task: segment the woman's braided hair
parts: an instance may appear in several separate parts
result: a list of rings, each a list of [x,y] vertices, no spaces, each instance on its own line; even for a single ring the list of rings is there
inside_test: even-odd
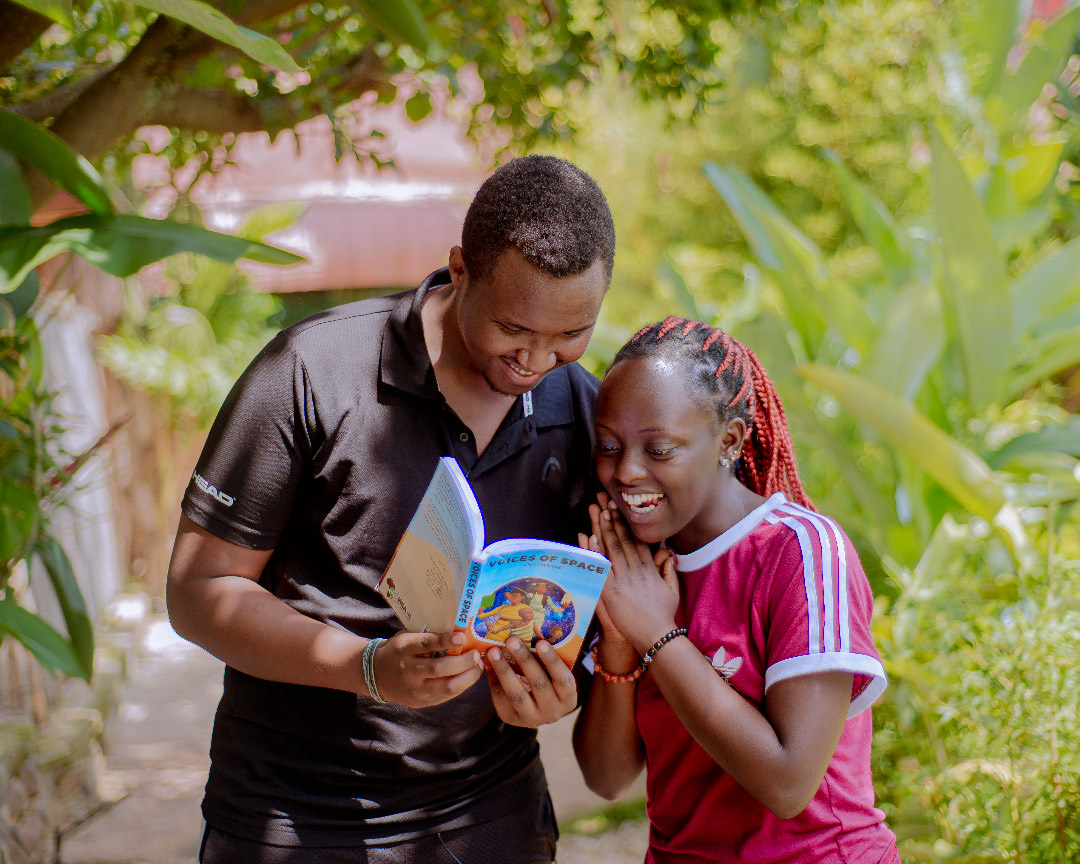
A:
[[[813,508],[797,473],[794,450],[781,402],[766,372],[752,351],[719,328],[712,328],[700,322],[678,317],[669,318],[644,327],[616,353],[612,366],[623,360],[635,357],[660,356],[671,359],[687,370],[692,390],[705,402],[715,406],[718,421],[721,425],[738,416],[747,423],[747,433],[736,469],[738,478],[747,488],[766,497],[778,491],[784,492],[791,501]]]

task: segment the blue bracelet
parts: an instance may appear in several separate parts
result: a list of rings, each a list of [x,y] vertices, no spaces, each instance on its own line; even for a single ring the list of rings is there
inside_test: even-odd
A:
[[[379,645],[386,640],[380,637],[376,637],[369,640],[363,651],[362,662],[364,678],[371,698],[378,703],[385,704],[388,700],[382,698],[376,686],[374,668],[374,654]]]

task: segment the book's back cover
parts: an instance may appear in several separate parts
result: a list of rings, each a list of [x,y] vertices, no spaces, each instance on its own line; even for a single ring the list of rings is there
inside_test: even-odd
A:
[[[457,463],[450,457],[444,457],[439,463],[422,500],[379,584],[379,591],[408,630],[446,632],[452,629],[471,560],[483,541],[483,526],[475,499]]]
[[[551,643],[568,667],[572,668],[578,656],[610,565],[603,556],[567,545],[534,540],[509,540],[491,545],[482,566],[475,568],[462,600],[454,628],[466,634],[467,643],[462,650],[473,648],[483,652],[494,645],[504,645],[509,636],[516,636],[532,647],[542,638]]]

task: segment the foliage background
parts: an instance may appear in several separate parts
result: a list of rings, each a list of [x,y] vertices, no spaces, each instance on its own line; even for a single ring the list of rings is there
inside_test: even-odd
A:
[[[724,4],[647,2],[431,3],[415,3],[420,29],[380,26],[369,5],[252,5],[237,17],[271,35],[309,71],[298,75],[222,49],[134,4],[77,6],[75,28],[45,30],[3,70],[0,96],[102,166],[116,196],[139,146],[128,137],[141,123],[162,122],[174,131],[166,156],[212,168],[240,131],[281,129],[317,112],[333,118],[342,155],[380,162],[365,142],[351,138],[340,108],[363,90],[391,99],[403,73],[422,85],[408,106],[414,119],[430,111],[430,94],[475,64],[486,90],[472,112],[474,137],[505,140],[508,154],[541,149],[569,157],[594,175],[609,195],[620,240],[615,279],[587,360],[597,372],[641,321],[682,313],[725,326],[759,353],[783,397],[800,456],[800,472],[814,500],[853,536],[877,594],[875,634],[892,683],[875,714],[875,779],[882,807],[908,861],[1080,861],[1078,616],[1080,612],[1080,422],[1080,223],[1078,6],[1066,3],[1053,23],[1028,17],[1029,5],[1011,0],[831,0],[819,3]],[[220,390],[266,337],[275,308],[232,279],[230,268],[189,259],[170,264],[175,290],[149,304],[135,300],[115,337],[102,343],[103,362],[131,384],[153,393],[184,429],[207,422]],[[140,106],[129,128],[114,123],[95,138],[78,122],[113,76],[131,72]],[[166,36],[180,46],[153,82],[136,74],[136,58]],[[194,125],[188,99],[207,108]],[[247,236],[263,237],[279,213]]]

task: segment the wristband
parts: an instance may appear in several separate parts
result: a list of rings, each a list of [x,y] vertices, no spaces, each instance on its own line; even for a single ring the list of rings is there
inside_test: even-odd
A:
[[[374,663],[374,654],[379,645],[386,640],[382,638],[377,637],[369,640],[364,649],[362,657],[362,662],[364,678],[371,698],[378,703],[385,704],[388,700],[382,698],[379,693],[375,682]]]
[[[610,673],[603,669],[598,660],[598,646],[594,646],[589,655],[593,661],[595,674],[597,674],[605,681],[609,683],[631,683],[637,680],[644,672],[644,668],[639,664],[632,672],[618,675]]]
[[[642,672],[647,671],[649,665],[658,651],[668,642],[679,636],[686,636],[688,631],[683,626],[672,630],[664,635],[646,652],[641,661],[640,668]]]

